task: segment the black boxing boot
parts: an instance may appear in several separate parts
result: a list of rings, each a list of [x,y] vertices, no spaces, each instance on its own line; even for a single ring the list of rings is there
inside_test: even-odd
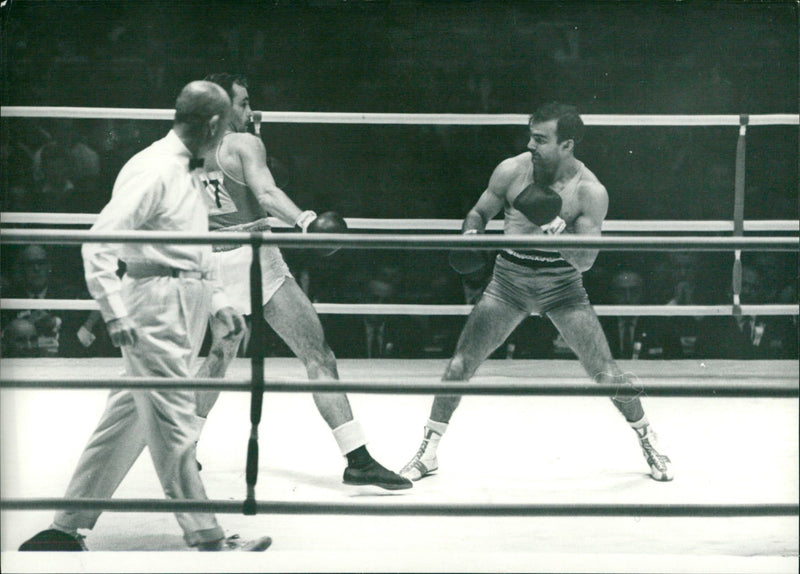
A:
[[[344,484],[353,485],[371,485],[390,490],[402,490],[412,488],[412,482],[396,473],[385,468],[370,455],[365,446],[361,446],[353,451],[347,453],[348,465],[344,472],[343,479]]]
[[[48,529],[38,533],[20,546],[18,551],[42,551],[46,552],[61,551],[87,551],[88,549],[84,542],[84,536],[77,534],[73,535],[57,529]]]

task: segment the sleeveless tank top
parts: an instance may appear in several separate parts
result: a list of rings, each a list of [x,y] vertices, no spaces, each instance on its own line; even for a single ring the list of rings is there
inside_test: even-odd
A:
[[[540,227],[533,223],[510,203],[507,198],[504,208],[504,233],[510,235],[540,234]],[[562,199],[562,204],[567,205],[574,201],[574,197],[577,192],[578,186],[581,181],[589,172],[585,165],[578,160],[579,167],[575,175],[563,188],[559,193]],[[506,249],[505,251],[515,256],[525,259],[541,260],[542,255],[546,260],[553,257],[560,258],[555,250],[534,249],[525,251]]]
[[[247,185],[225,170],[220,161],[220,150],[226,135],[220,141],[216,149],[215,158],[218,170],[200,171],[200,177],[209,200],[209,230],[214,231],[237,225],[247,224],[266,217],[266,214]]]

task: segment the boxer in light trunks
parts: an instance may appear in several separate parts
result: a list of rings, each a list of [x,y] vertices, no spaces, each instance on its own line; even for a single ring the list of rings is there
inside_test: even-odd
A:
[[[205,154],[203,180],[212,205],[209,214],[209,226],[212,231],[269,231],[268,213],[307,232],[329,230],[345,231],[347,226],[335,214],[324,213],[318,217],[313,211],[302,211],[276,184],[266,162],[266,152],[262,139],[246,132],[252,118],[246,77],[229,74],[215,74],[205,78],[223,87],[231,98],[233,106],[232,120],[217,146]],[[303,363],[311,380],[339,380],[336,359],[325,339],[322,327],[314,307],[293,277],[276,246],[261,246],[263,317]],[[411,488],[411,482],[379,464],[366,449],[366,436],[359,422],[354,419],[347,395],[343,393],[316,393],[313,397],[318,410],[330,428],[342,454],[348,460],[342,481],[350,485],[372,485],[391,490]],[[250,268],[252,252],[248,245],[235,248],[219,245],[212,256],[227,296],[243,315],[250,315]],[[215,318],[210,318],[213,341],[209,354],[196,376],[200,378],[223,377],[241,342],[241,337],[234,339],[222,337],[225,331]],[[219,396],[219,392],[199,392],[198,397],[198,414],[206,417]]]
[[[635,431],[654,480],[669,481],[673,476],[670,459],[658,451],[653,432],[636,391],[636,376],[622,372],[613,359],[602,328],[584,289],[581,274],[591,268],[598,254],[596,249],[532,250],[523,252],[507,249],[497,256],[492,279],[469,316],[443,377],[443,381],[468,381],[488,356],[510,335],[521,321],[534,312],[549,318],[578,357],[587,374],[599,383],[619,384],[620,392],[611,400]],[[583,123],[575,107],[554,103],[538,109],[529,119],[530,136],[528,151],[502,161],[493,172],[487,188],[467,215],[462,226],[463,234],[483,233],[488,222],[504,209],[504,234],[569,234],[598,236],[608,208],[608,192],[590,170],[574,156],[574,148],[583,135]],[[416,481],[438,469],[437,447],[460,401],[461,396],[441,395],[435,396],[419,451],[399,473]],[[460,256],[450,259],[457,271],[472,272],[481,265],[481,252],[452,252]]]

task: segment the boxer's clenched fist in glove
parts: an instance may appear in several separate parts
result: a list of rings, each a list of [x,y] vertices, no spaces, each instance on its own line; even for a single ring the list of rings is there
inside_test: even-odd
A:
[[[345,233],[348,229],[346,222],[337,212],[329,211],[318,216],[315,212],[308,210],[301,213],[295,222],[295,227],[305,233]],[[335,253],[339,248],[325,249],[322,256],[329,256]]]

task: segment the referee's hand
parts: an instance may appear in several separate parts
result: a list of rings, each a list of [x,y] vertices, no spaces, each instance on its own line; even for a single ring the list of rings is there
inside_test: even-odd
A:
[[[245,328],[244,318],[231,306],[227,306],[217,311],[216,318],[222,322],[226,327],[228,331],[224,338],[230,338],[235,337],[242,333]]]
[[[112,342],[116,347],[127,346],[134,346],[138,341],[137,326],[128,316],[114,319],[107,322],[107,328]]]

